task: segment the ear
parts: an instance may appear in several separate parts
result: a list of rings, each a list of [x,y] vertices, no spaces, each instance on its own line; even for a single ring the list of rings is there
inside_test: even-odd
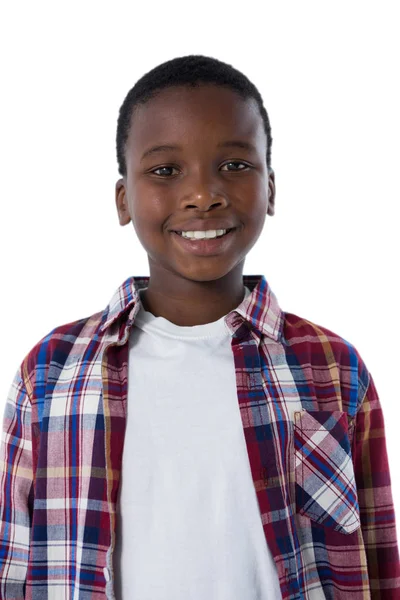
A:
[[[131,220],[126,194],[126,187],[125,182],[123,177],[116,182],[115,191],[115,198],[118,215],[120,225],[123,226],[128,224]]]
[[[276,192],[275,183],[275,174],[272,168],[268,166],[268,205],[267,214],[271,216],[275,215],[275,190]]]

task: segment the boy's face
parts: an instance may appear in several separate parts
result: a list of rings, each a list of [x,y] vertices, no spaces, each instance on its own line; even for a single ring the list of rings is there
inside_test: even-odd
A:
[[[158,95],[136,109],[133,115],[126,151],[127,175],[116,183],[116,201],[120,224],[125,225],[132,221],[139,240],[148,254],[151,275],[160,269],[196,281],[209,281],[222,278],[243,262],[261,234],[266,216],[274,214],[275,185],[273,171],[268,172],[266,161],[267,142],[262,119],[254,99],[244,100],[232,90],[212,85],[204,85],[198,88],[175,87],[162,90]],[[189,230],[183,224],[192,219],[226,219],[237,227],[222,251],[206,256],[195,255],[183,247],[173,230]],[[253,150],[236,147],[218,147],[228,140],[239,140],[252,144]],[[147,150],[156,145],[177,145],[180,149],[158,151],[142,157]]]

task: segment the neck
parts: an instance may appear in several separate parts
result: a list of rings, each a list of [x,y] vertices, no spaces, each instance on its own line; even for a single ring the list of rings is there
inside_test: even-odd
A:
[[[162,317],[179,326],[192,326],[206,324],[216,321],[238,306],[244,298],[245,292],[243,281],[243,262],[232,271],[220,279],[209,281],[194,281],[172,272],[158,269],[150,269],[149,285],[141,296],[144,309],[157,317]]]

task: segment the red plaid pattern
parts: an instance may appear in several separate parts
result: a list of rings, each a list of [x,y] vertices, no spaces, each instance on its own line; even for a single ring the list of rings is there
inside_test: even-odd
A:
[[[251,471],[267,543],[275,559],[283,600],[392,600],[400,598],[400,567],[382,410],[373,379],[356,348],[333,332],[293,314],[283,312],[263,275],[244,276],[243,282],[252,294],[224,318],[231,335],[238,402]],[[128,338],[140,305],[138,290],[148,286],[149,277],[130,277],[119,287],[106,309],[87,318],[58,327],[39,341],[23,360],[12,383],[5,407],[0,452],[0,600],[114,599],[112,558],[115,542],[115,514],[123,454],[127,408]],[[192,384],[202,386],[205,395],[211,393],[206,378],[196,378]]]
[[[294,431],[296,491],[296,501],[298,511],[318,523],[331,527],[343,533],[351,533],[360,527],[360,519],[354,470],[351,457],[346,413],[338,411],[319,411],[309,412],[295,412]]]

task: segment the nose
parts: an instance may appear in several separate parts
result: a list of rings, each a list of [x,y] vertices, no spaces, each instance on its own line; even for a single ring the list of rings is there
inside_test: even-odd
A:
[[[189,199],[183,200],[181,208],[196,208],[202,211],[206,211],[210,210],[213,206],[223,207],[227,207],[228,203],[224,197],[220,195],[216,196],[208,194],[197,194]]]
[[[203,176],[196,179],[192,178],[190,182],[187,182],[186,193],[183,193],[180,204],[181,204],[181,208],[197,208],[206,211],[215,205],[222,207],[226,207],[229,203],[226,195],[215,182],[208,180]]]

